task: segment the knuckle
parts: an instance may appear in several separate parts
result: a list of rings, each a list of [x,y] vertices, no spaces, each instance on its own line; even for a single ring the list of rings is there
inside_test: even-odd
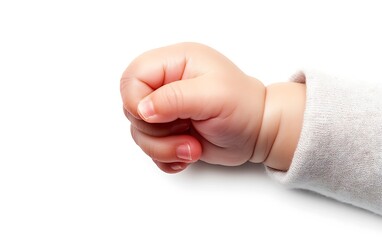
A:
[[[147,155],[151,157],[153,159],[161,159],[155,146],[151,145],[147,145],[149,146],[146,146],[146,151],[145,151]]]
[[[164,99],[168,107],[175,109],[178,113],[182,111],[180,111],[183,107],[183,94],[178,84],[168,84],[164,95],[165,97],[165,99]]]
[[[137,129],[131,125],[130,129],[131,135],[135,143],[139,146],[140,146],[139,138],[139,134]]]
[[[131,126],[131,133],[132,137],[135,142],[147,155],[153,159],[160,159],[162,158],[162,154],[161,153],[156,145],[157,144],[152,144],[152,142],[148,141],[147,140],[144,136],[142,136],[143,133],[135,127]]]
[[[120,80],[120,91],[123,92],[127,89],[128,89],[129,85],[130,84],[132,79],[133,79],[133,75],[134,74],[130,73],[127,69],[123,74]]]
[[[130,92],[131,92],[133,88],[132,84],[133,82],[131,77],[127,76],[123,76],[120,80],[120,92],[122,99],[123,103],[123,107],[127,110],[131,109],[130,108],[130,104],[129,104],[131,99]]]
[[[130,113],[128,111],[124,106],[123,108],[123,112],[126,118],[131,121],[130,117]]]

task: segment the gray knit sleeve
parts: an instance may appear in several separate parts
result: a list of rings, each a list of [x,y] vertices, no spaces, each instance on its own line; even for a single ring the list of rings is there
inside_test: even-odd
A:
[[[290,187],[310,190],[349,204],[363,208],[382,215],[382,80],[371,80],[357,81],[338,78],[314,72],[306,71],[296,74],[291,81],[306,83],[307,97],[303,126],[300,138],[290,169],[286,172],[280,172],[267,168],[267,172],[274,178]]]

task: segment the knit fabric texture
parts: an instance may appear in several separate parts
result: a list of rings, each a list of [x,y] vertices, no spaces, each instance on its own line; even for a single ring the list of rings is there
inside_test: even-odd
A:
[[[312,71],[301,71],[291,78],[293,82],[306,83],[306,103],[303,126],[299,141],[290,169],[286,173],[267,168],[267,172],[277,180],[289,187],[310,190],[346,203],[366,209],[378,214],[382,215],[382,82],[377,79],[368,79],[360,81],[335,77]]]

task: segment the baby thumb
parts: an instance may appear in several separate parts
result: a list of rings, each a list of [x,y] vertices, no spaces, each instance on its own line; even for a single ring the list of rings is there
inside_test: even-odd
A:
[[[161,123],[174,121],[179,118],[183,119],[204,120],[212,117],[218,108],[212,100],[212,94],[203,83],[202,79],[189,79],[183,80],[175,81],[160,87],[140,101],[138,105],[138,113],[143,120],[150,123]]]

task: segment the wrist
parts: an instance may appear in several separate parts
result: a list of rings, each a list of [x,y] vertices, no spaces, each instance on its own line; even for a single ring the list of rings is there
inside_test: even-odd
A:
[[[262,124],[259,133],[251,162],[259,163],[263,163],[267,166],[275,169],[284,171],[288,170],[292,161],[295,150],[297,146],[302,127],[306,95],[305,84],[287,82],[269,85],[266,89],[266,94]]]

